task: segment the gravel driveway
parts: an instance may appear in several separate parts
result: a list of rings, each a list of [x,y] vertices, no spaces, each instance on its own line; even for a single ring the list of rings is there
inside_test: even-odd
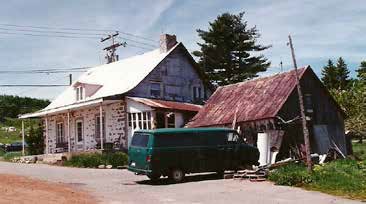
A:
[[[169,184],[164,178],[159,184],[153,184],[144,176],[137,176],[132,173],[125,170],[89,169],[83,169],[53,166],[38,164],[20,164],[0,162],[0,173],[15,174],[44,180],[69,184],[88,191],[104,203],[197,203],[266,203],[302,203],[306,204],[327,203],[361,203],[359,202],[340,198],[316,192],[307,191],[297,188],[279,186],[275,186],[269,182],[264,182],[256,183],[247,181],[216,179],[211,175],[197,175],[188,177],[187,182],[179,184]]]

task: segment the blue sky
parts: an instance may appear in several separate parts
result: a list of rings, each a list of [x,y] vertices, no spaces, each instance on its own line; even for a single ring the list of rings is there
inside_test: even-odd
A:
[[[310,64],[318,75],[329,57],[334,60],[340,56],[344,57],[354,77],[354,71],[362,60],[366,60],[366,23],[366,4],[364,0],[305,0],[301,1],[287,0],[251,0],[213,0],[209,1],[181,0],[128,1],[116,0],[81,0],[77,1],[39,0],[14,0],[0,6],[0,24],[8,24],[89,29],[104,29],[119,30],[157,40],[155,42],[143,41],[157,46],[160,33],[169,33],[176,34],[179,41],[183,42],[190,51],[198,49],[196,42],[200,40],[197,35],[196,28],[207,29],[209,21],[213,21],[218,15],[224,12],[238,13],[242,11],[246,12],[245,18],[250,26],[256,25],[261,34],[260,43],[267,45],[271,44],[273,47],[263,53],[272,63],[272,67],[264,75],[280,72],[279,63],[283,61],[285,71],[291,68],[291,57],[289,49],[286,45],[288,33],[292,34],[299,66]],[[101,49],[106,45],[100,43],[98,39],[70,39],[49,37],[40,37],[0,34],[0,70],[20,70],[46,68],[95,66],[104,63],[104,53]],[[63,74],[21,75],[0,75],[0,84],[37,84],[67,83],[67,73]],[[52,99],[64,89],[62,88],[12,88],[0,87],[0,94],[14,94],[33,97]],[[141,53],[147,50],[128,46],[119,50],[118,54],[123,58]],[[120,35],[129,39],[142,40],[131,36]],[[0,29],[8,27],[0,26]]]

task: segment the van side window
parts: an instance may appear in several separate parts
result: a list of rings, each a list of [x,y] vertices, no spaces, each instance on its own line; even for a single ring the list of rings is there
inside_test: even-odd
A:
[[[236,143],[238,143],[239,139],[239,138],[238,134],[231,132],[227,134],[227,140],[229,144]]]
[[[131,142],[131,146],[140,147],[147,147],[148,141],[149,139],[149,135],[145,134],[143,134],[135,133],[133,137]]]

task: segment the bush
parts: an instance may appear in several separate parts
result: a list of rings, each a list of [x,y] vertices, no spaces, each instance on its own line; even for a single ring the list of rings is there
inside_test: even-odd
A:
[[[284,166],[277,169],[272,172],[269,176],[270,180],[276,182],[274,183],[278,185],[295,186],[302,186],[302,185],[310,183],[312,181],[311,176],[307,171],[305,166],[296,164],[291,164]]]
[[[81,167],[88,168],[95,168],[99,166],[100,165],[112,165],[114,169],[118,166],[122,166],[127,164],[127,162],[128,158],[126,154],[121,152],[116,152],[112,153],[102,153],[104,154],[98,153],[83,153],[78,155],[72,156],[72,158],[64,163],[65,166]]]
[[[28,136],[25,138],[28,145],[28,151],[30,155],[34,155],[43,154],[44,150],[44,143],[43,130],[40,124],[36,129],[35,128],[34,130],[32,125],[29,132],[29,136]]]
[[[20,157],[22,156],[22,152],[7,152],[9,153],[5,153],[3,156],[3,159],[7,161],[9,161],[14,158],[16,157]]]

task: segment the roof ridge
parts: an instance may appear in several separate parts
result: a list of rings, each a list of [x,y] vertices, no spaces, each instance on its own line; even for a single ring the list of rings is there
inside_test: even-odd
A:
[[[219,86],[222,87],[227,87],[247,83],[256,81],[260,80],[264,80],[270,78],[272,78],[276,76],[288,74],[292,72],[294,72],[293,68],[292,70],[291,70],[284,72],[280,73],[276,73],[272,75],[260,77],[249,79],[245,81],[239,82],[232,84],[225,85],[223,86]],[[303,70],[303,69],[305,70],[311,66],[308,65],[303,67],[298,68],[298,70]]]

